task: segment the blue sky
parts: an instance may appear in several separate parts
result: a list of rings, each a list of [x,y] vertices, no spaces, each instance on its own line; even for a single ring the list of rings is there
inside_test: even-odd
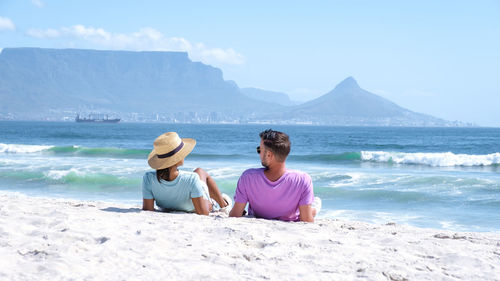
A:
[[[191,59],[213,65],[223,70],[225,79],[234,81],[241,87],[249,86],[287,93],[294,100],[305,101],[327,93],[348,76],[353,76],[362,88],[380,95],[409,109],[447,119],[472,122],[485,126],[500,126],[500,1],[368,1],[149,1],[102,1],[0,0],[0,48],[15,47],[76,48],[132,50],[160,50],[187,51]]]

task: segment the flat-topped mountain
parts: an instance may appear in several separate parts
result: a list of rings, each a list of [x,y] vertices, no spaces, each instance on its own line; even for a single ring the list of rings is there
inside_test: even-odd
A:
[[[0,112],[13,112],[17,114],[38,114],[42,116],[45,112],[62,110],[71,111],[81,111],[98,110],[102,111],[152,113],[159,114],[175,112],[215,112],[219,111],[240,113],[262,109],[264,105],[240,93],[238,86],[225,80],[220,69],[197,62],[192,62],[184,52],[141,52],[82,50],[73,49],[5,48],[0,55],[0,95],[3,101],[0,106]]]
[[[145,52],[26,48],[4,48],[0,55],[0,120],[53,120],[72,119],[78,114],[98,113],[115,115],[125,121],[147,121],[201,123],[265,123],[294,124],[303,123],[323,125],[424,126],[439,126],[462,125],[407,110],[381,97],[362,89],[352,77],[345,79],[330,92],[314,100],[294,106],[286,94],[253,88],[240,89],[235,82],[224,80],[222,71],[217,68],[190,60],[186,52]]]

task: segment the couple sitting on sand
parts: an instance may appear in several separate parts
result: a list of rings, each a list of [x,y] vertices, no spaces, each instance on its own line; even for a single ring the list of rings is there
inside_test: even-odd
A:
[[[200,167],[191,172],[178,171],[178,167],[183,165],[184,159],[192,150],[197,142],[193,139],[186,138],[182,139],[174,132],[165,133],[157,138],[154,143],[154,148],[148,158],[148,164],[157,171],[148,172],[144,175],[142,187],[143,199],[143,210],[154,210],[155,200],[157,206],[165,210],[170,210],[194,212],[198,214],[208,215],[210,211],[220,211],[228,213],[232,217],[242,217],[245,213],[245,207],[249,202],[248,213],[252,216],[268,219],[277,219],[287,221],[300,221],[313,222],[314,218],[321,207],[321,201],[318,197],[314,197],[312,181],[309,175],[303,172],[285,169],[285,161],[290,151],[291,145],[287,134],[269,129],[260,133],[261,142],[257,149],[263,168],[246,170],[239,178],[234,198],[235,203],[231,210],[232,201],[229,196],[221,193],[213,179]]]

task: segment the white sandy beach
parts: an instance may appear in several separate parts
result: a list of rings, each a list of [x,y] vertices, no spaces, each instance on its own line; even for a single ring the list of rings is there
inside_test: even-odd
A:
[[[500,233],[461,233],[396,225],[392,223],[377,225],[357,222],[321,219],[312,224],[283,222],[249,218],[228,218],[220,213],[205,217],[192,214],[149,212],[141,211],[139,205],[129,205],[44,198],[37,198],[2,192],[0,210],[0,280],[244,280],[500,280]]]

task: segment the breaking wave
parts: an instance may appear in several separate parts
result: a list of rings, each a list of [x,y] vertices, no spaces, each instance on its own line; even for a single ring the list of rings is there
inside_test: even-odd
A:
[[[33,145],[13,144],[8,144],[0,143],[0,153],[34,153],[44,151],[53,148],[53,146],[41,145]]]
[[[0,143],[0,153],[19,154],[41,153],[65,156],[77,156],[100,157],[123,158],[130,158],[134,159],[139,158],[146,158],[150,151],[146,149],[132,149],[107,147],[91,147],[69,146],[36,145],[14,144],[8,144]]]
[[[287,158],[291,161],[310,163],[363,162],[361,161],[394,164],[423,165],[437,167],[464,166],[500,166],[500,152],[482,155],[466,154],[457,154],[450,152],[417,152],[413,153],[403,152],[379,151],[362,151],[360,152],[348,152],[333,154],[322,154],[296,155],[292,154]],[[0,143],[0,153],[9,154],[29,154],[34,153],[61,156],[99,157],[137,159],[146,159],[151,149],[139,149],[107,147],[54,146],[50,145],[38,145],[10,144]],[[252,157],[244,154],[203,154],[194,152],[189,155],[190,159],[207,160],[235,160],[248,159]]]
[[[409,164],[426,165],[436,167],[465,166],[485,166],[500,165],[500,153],[495,153],[483,155],[455,154],[451,152],[435,153],[410,153],[396,152],[374,151],[361,151],[361,159],[364,161],[368,161],[399,164]]]
[[[103,148],[97,147],[93,148],[74,146],[56,146],[48,149],[48,151],[57,155],[79,156],[98,157],[124,158],[141,159],[146,158],[150,151],[145,149],[136,149],[114,148]]]

